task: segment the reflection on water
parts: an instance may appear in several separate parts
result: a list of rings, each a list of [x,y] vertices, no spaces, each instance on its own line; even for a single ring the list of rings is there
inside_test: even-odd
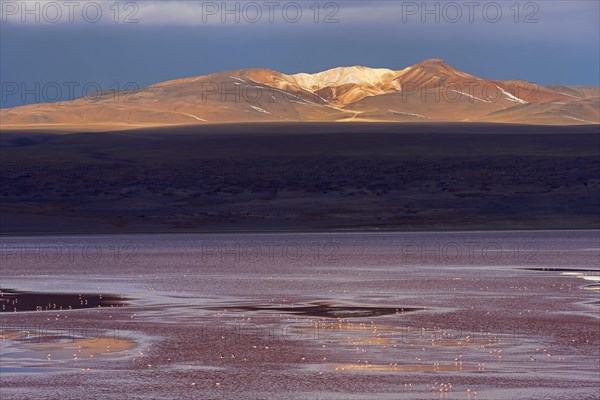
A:
[[[480,332],[472,331],[468,332],[456,331],[449,329],[386,325],[389,321],[351,322],[341,319],[334,323],[330,323],[319,321],[308,324],[295,324],[287,327],[287,332],[289,333],[322,340],[331,339],[343,340],[352,339],[352,344],[381,344],[385,345],[404,344],[420,346],[454,346],[458,347],[471,346],[481,346],[497,344],[515,344],[523,342],[524,338],[520,337],[517,331],[503,335],[492,334],[491,332]]]
[[[501,334],[491,332],[477,331],[463,332],[445,328],[432,328],[404,326],[395,326],[393,321],[384,319],[361,322],[352,322],[341,319],[337,323],[315,322],[308,324],[296,324],[288,327],[288,331],[302,339],[318,341],[337,348],[343,348],[349,362],[344,364],[329,364],[325,358],[323,363],[314,365],[320,370],[415,373],[420,372],[461,372],[493,370],[497,373],[521,370],[526,361],[531,359],[526,356],[535,342],[533,338],[521,336],[516,332]]]
[[[92,335],[88,336],[80,336],[73,331],[59,330],[54,331],[10,330],[0,332],[2,368],[2,372],[54,372],[60,369],[73,368],[89,369],[90,365],[98,365],[89,361],[97,361],[135,357],[133,350],[140,345],[129,338]]]

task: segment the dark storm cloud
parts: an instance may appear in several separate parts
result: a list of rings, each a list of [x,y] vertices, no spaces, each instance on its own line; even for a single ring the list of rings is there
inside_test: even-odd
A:
[[[432,57],[444,58],[451,65],[473,74],[496,79],[520,79],[545,84],[558,83],[588,85],[599,85],[599,1],[478,2],[320,1],[316,10],[313,2],[228,2],[224,8],[221,2],[177,1],[121,2],[116,10],[113,2],[97,2],[102,5],[101,18],[89,2],[83,2],[70,14],[64,9],[60,19],[45,2],[28,2],[29,14],[9,7],[2,0],[1,53],[2,108],[38,101],[33,95],[6,95],[7,82],[31,88],[56,83],[63,87],[68,81],[80,84],[70,93],[65,89],[60,100],[79,95],[86,84],[93,83],[105,88],[120,88],[131,82],[140,87],[166,80],[238,68],[263,67],[287,72],[313,72],[344,65],[361,65],[399,69]]]

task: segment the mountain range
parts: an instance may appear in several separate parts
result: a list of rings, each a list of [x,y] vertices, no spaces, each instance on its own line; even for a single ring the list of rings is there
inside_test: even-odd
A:
[[[404,69],[397,70],[359,66],[336,68],[313,74],[302,73],[290,75],[267,69],[243,69],[163,82],[139,90],[96,92],[72,101],[36,104],[0,110],[1,128],[6,129],[43,128],[95,130],[161,126],[224,123],[276,122],[478,122],[559,125],[600,124],[600,87],[572,86],[543,86],[519,80],[505,81],[485,79],[463,72],[438,59],[430,59]]]

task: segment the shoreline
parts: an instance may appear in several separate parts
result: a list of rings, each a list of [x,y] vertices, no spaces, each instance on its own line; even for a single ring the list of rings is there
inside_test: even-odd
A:
[[[64,232],[42,233],[0,233],[0,239],[21,238],[37,238],[68,237],[75,236],[79,237],[108,236],[112,237],[123,236],[174,236],[197,235],[267,235],[322,234],[326,235],[333,234],[408,234],[431,233],[485,233],[494,232],[501,233],[546,232],[585,232],[596,231],[600,233],[600,226],[596,227],[580,228],[539,228],[535,227],[518,229],[500,229],[492,227],[488,229],[443,228],[439,229],[413,229],[409,230],[381,229],[364,230],[356,229],[319,229],[321,230],[301,229],[263,230],[241,229],[219,230],[185,231],[186,230],[178,231],[169,230],[163,231],[132,231],[108,232],[104,231],[90,232]]]

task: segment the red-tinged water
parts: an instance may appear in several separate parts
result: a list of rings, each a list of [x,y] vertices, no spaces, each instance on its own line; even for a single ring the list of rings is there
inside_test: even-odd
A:
[[[1,399],[350,399],[600,399],[600,231],[535,231],[525,232],[277,234],[88,236],[35,238],[2,238],[1,247]]]

